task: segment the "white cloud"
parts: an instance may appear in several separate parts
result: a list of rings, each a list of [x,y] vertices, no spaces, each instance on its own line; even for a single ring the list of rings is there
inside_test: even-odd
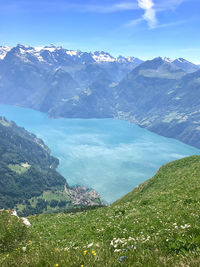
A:
[[[180,20],[182,21],[177,21],[164,24],[160,24],[155,27],[157,28],[164,28],[171,27],[184,24],[189,22],[189,20]]]
[[[152,0],[138,0],[138,6],[143,9],[148,10],[153,8],[154,4]]]
[[[138,1],[138,5],[141,9],[145,10],[145,12],[143,16],[143,20],[147,21],[150,28],[155,28],[157,24],[156,12],[154,8],[154,2],[151,0],[136,0]]]
[[[140,19],[135,19],[128,22],[128,23],[123,26],[127,27],[130,27],[135,26],[142,22],[144,19],[142,18],[138,18]]]
[[[145,20],[147,21],[150,28],[155,28],[157,25],[156,11],[155,10],[151,8],[151,9],[146,10],[144,15],[143,16],[144,20]]]
[[[66,12],[72,10],[76,11],[77,12],[85,12],[106,13],[110,13],[123,11],[130,10],[134,10],[139,8],[137,4],[137,0],[131,1],[130,0],[124,1],[120,0],[116,1],[111,1],[97,3],[99,1],[86,1],[82,3],[80,1],[68,0],[69,1],[63,0],[52,1],[46,0],[37,0],[30,2],[32,3],[26,3],[29,1],[25,0],[18,0],[18,4],[3,3],[0,7],[0,12],[26,12],[30,10],[32,11],[43,12]]]
[[[120,3],[108,5],[84,5],[82,6],[82,10],[87,11],[101,13],[110,13],[114,12],[130,10],[134,10],[138,9],[138,7],[137,3],[129,2],[121,3],[120,1]]]
[[[125,25],[127,27],[134,26],[142,22],[143,21],[147,21],[149,28],[155,28],[157,25],[158,24],[156,16],[156,10],[154,8],[154,2],[151,0],[137,0],[138,4],[138,7],[144,10],[145,11],[142,17],[131,21]]]
[[[162,12],[166,10],[172,9],[173,10],[183,3],[190,0],[165,0],[167,1],[160,0],[154,1],[156,0],[137,0],[138,6],[140,8],[144,10],[144,13],[141,18],[135,19],[130,21],[126,24],[123,26],[128,27],[135,26],[140,23],[144,21],[146,21],[147,22],[150,29],[159,28],[164,28],[181,24],[185,23],[185,21],[172,22],[164,24],[159,24],[157,18],[157,12]]]
[[[170,0],[162,1],[163,0],[159,1],[158,2],[156,6],[156,10],[159,11],[163,11],[169,9],[173,10],[177,8],[179,6],[184,2],[188,1],[190,0]]]

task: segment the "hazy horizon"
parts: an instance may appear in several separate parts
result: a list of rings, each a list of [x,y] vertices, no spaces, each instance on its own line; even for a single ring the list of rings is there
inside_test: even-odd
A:
[[[172,0],[168,1],[156,0],[134,0],[130,1],[108,0],[99,1],[89,0],[84,1],[76,0],[59,0],[55,2],[44,0],[28,1],[21,0],[17,1],[9,0],[1,4],[0,11],[1,35],[0,44],[14,46],[19,43],[37,46],[52,44],[65,47],[70,50],[95,51],[105,51],[110,53],[114,56],[118,55],[139,57],[144,60],[151,59],[159,56],[172,58],[172,59],[181,57],[195,63],[200,63],[199,48],[200,37],[199,34],[199,15],[200,3],[196,0]]]

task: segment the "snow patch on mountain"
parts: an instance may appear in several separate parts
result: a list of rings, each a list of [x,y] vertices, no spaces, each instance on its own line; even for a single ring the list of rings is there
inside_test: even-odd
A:
[[[108,53],[102,51],[100,52],[101,51],[97,51],[93,53],[91,53],[93,58],[96,62],[115,62],[116,60],[115,58]]]
[[[144,61],[137,58],[130,56],[125,56],[127,57],[122,56],[114,57],[110,54],[106,52],[102,51],[90,52],[83,52],[79,50],[70,50],[66,49],[61,46],[49,45],[51,46],[39,46],[33,47],[19,44],[15,47],[5,46],[0,46],[0,60],[4,60],[5,56],[13,49],[16,49],[14,53],[19,58],[25,62],[31,62],[34,57],[39,62],[43,64],[51,65],[55,63],[59,66],[59,62],[65,62],[69,65],[69,55],[73,62],[78,62],[82,64],[98,63],[101,64],[111,63],[128,64],[126,65],[133,64],[138,65]],[[182,69],[189,73],[199,69],[199,66],[192,63],[182,58],[179,58],[174,60],[167,57],[160,57],[163,61],[167,63],[172,64],[177,67]]]
[[[166,63],[171,63],[175,60],[173,60],[167,57],[161,57],[163,61],[168,62]]]
[[[66,54],[72,56],[77,56],[81,53],[78,51],[73,50],[70,50],[66,51]]]
[[[8,52],[13,48],[9,46],[0,46],[0,60],[3,60]]]

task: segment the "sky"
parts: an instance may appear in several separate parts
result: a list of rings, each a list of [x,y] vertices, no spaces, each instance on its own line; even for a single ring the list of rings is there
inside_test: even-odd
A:
[[[115,56],[121,55],[126,56],[134,56],[143,59],[151,59],[158,56],[174,58],[182,57],[193,62],[200,64],[200,0],[94,0],[0,0],[0,45],[5,45],[14,46],[19,43],[24,45],[39,46],[54,44],[69,49],[87,51],[106,51]]]

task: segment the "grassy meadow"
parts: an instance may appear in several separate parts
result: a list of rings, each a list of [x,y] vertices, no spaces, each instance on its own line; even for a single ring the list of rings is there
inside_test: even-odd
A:
[[[121,199],[109,206],[87,211],[71,213],[45,214],[27,217],[31,223],[31,227],[26,227],[19,218],[10,215],[10,211],[1,211],[0,220],[0,266],[7,267],[14,266],[18,267],[31,266],[36,267],[51,266],[84,267],[141,266],[200,266],[200,155],[187,158],[172,162],[160,168],[154,177],[139,186]]]

